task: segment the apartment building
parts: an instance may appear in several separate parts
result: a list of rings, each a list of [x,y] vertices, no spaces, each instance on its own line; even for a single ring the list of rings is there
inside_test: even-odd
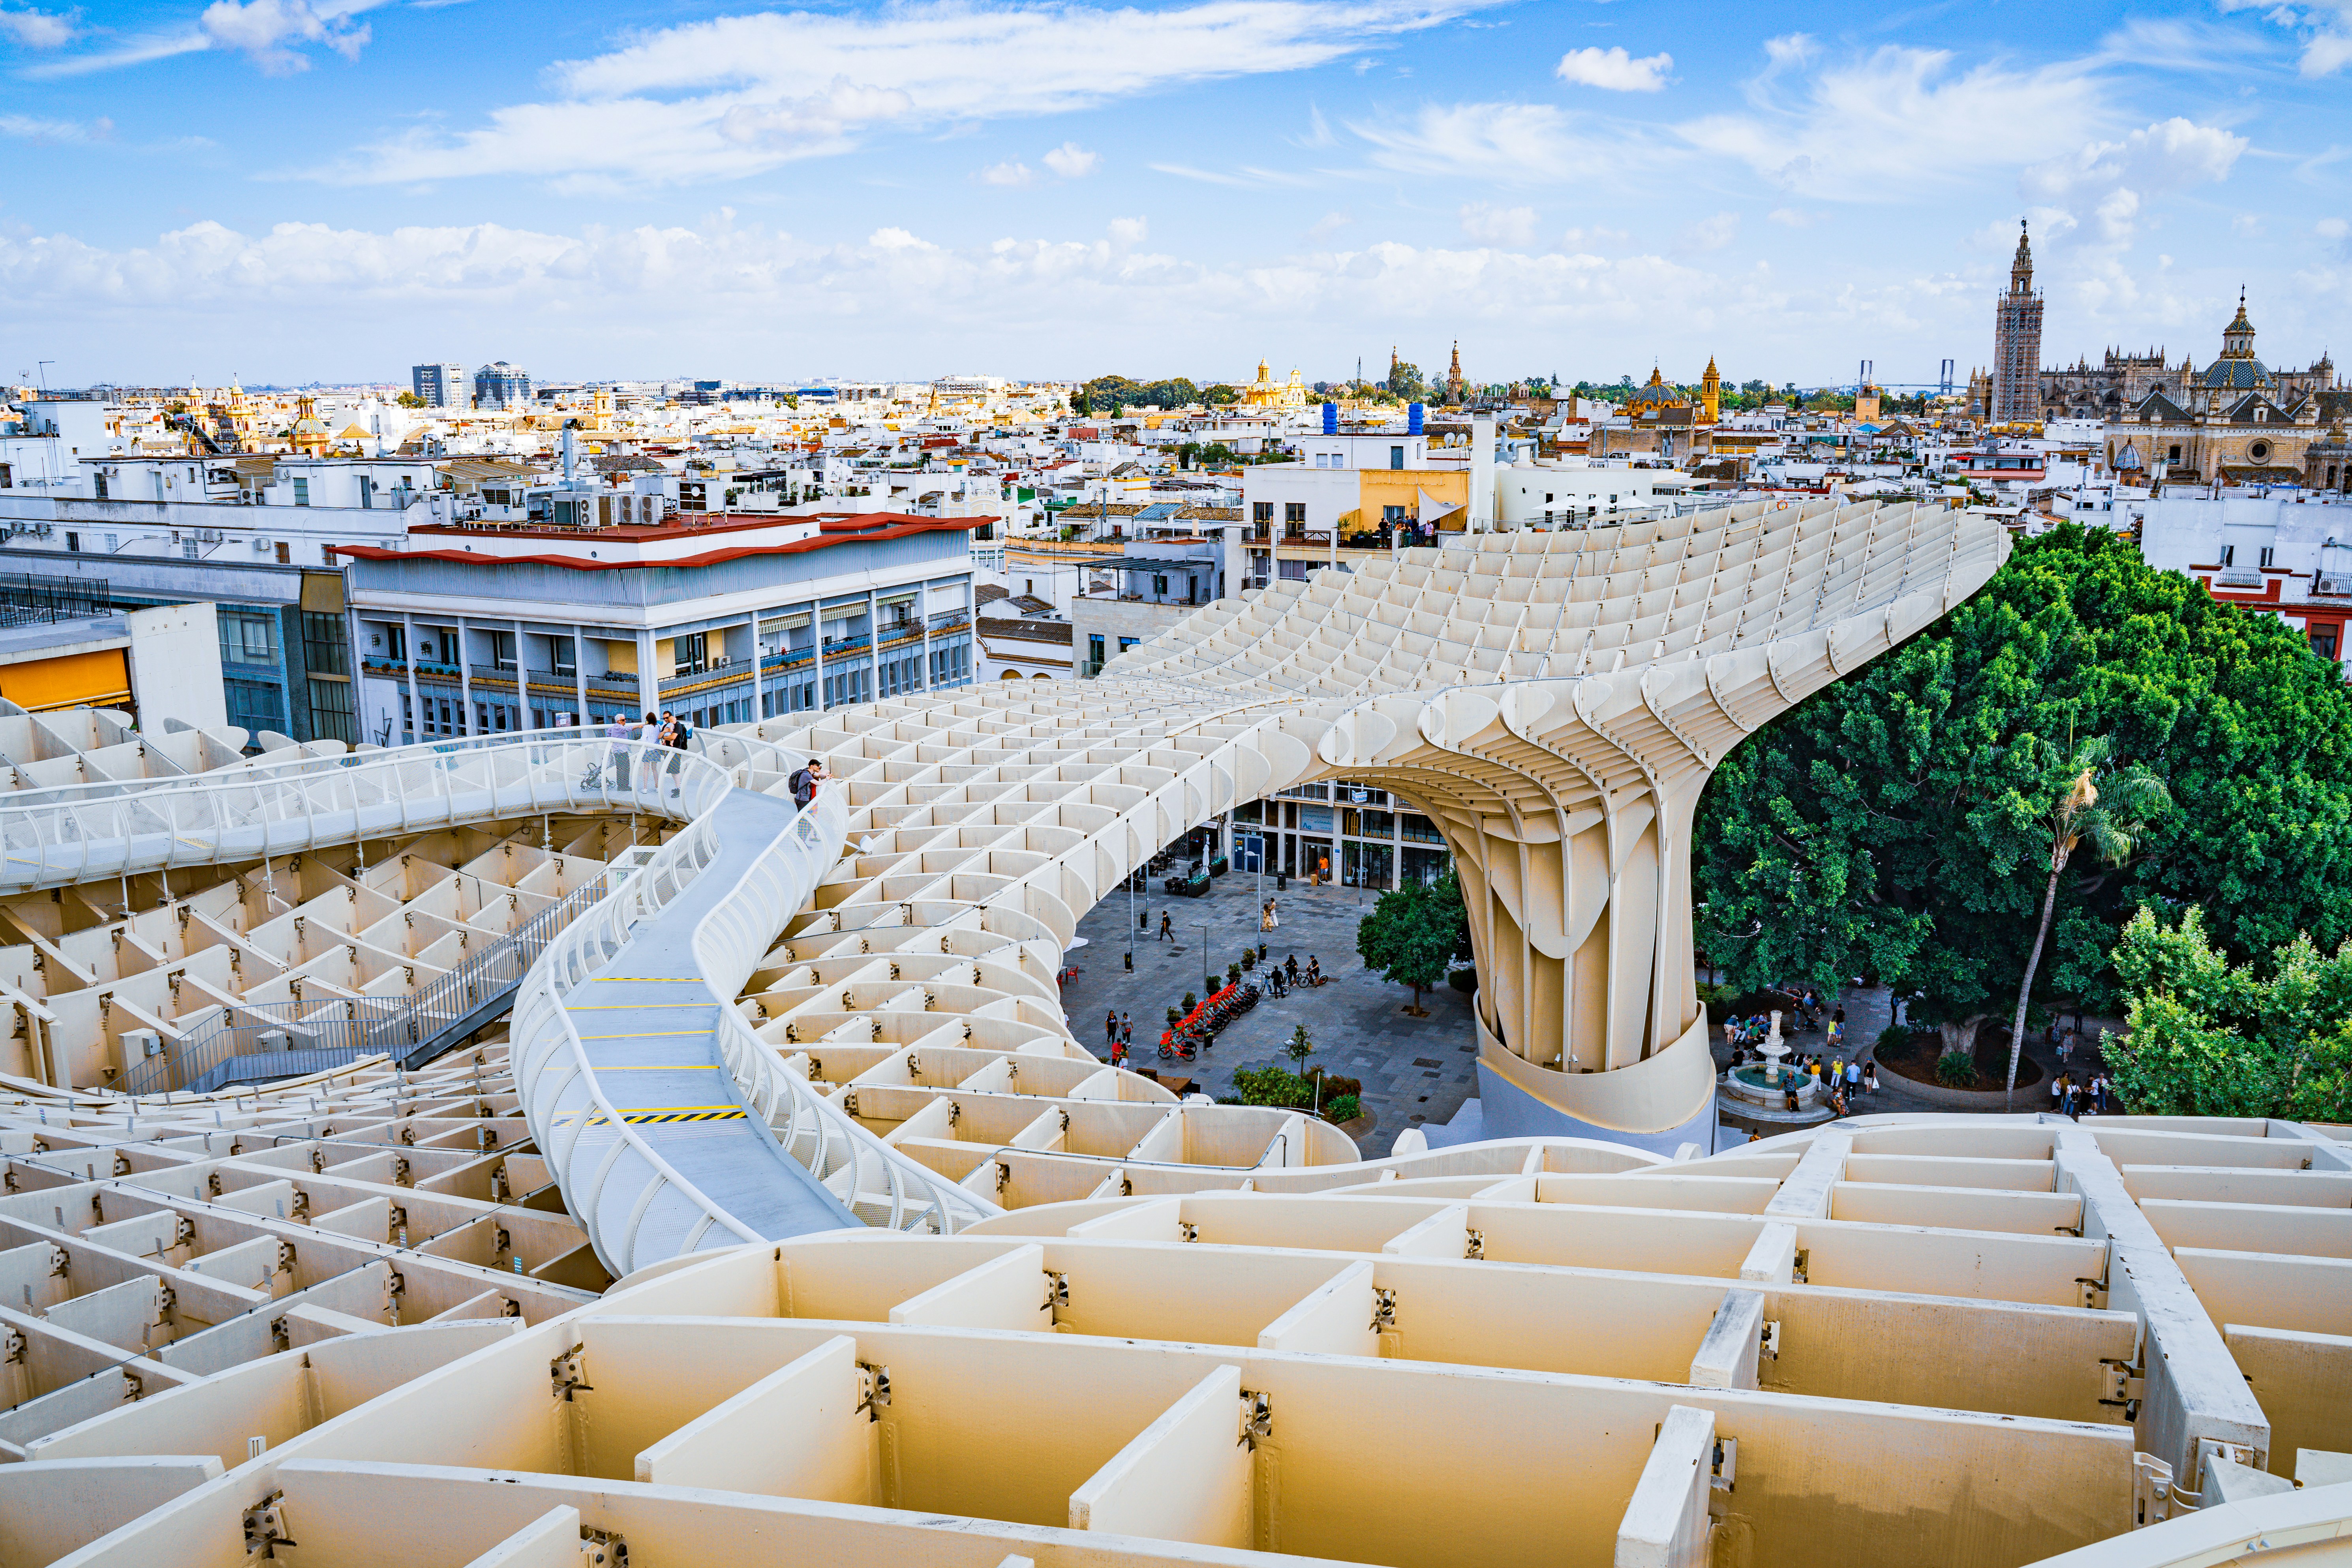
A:
[[[463,409],[469,405],[467,377],[462,366],[454,363],[417,364],[412,368],[412,394],[428,407]]]
[[[451,524],[412,528],[405,549],[358,546],[346,552],[361,658],[361,728],[377,743],[544,729],[670,709],[699,729],[965,685],[973,679],[970,532],[982,520],[868,512],[789,516],[708,513],[617,526]]]

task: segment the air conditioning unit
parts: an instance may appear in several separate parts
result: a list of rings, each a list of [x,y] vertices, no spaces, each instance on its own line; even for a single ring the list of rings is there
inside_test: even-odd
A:
[[[2337,575],[2324,575],[2319,578],[2316,591],[2323,596],[2338,597],[2352,596],[2352,576]]]
[[[257,536],[253,541],[253,549],[256,554],[268,554],[273,548],[271,540]]]

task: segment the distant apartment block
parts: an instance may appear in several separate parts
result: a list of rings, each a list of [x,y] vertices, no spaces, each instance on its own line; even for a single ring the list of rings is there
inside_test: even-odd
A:
[[[469,405],[466,374],[461,365],[455,363],[415,364],[412,369],[412,393],[429,407],[464,409]]]
[[[475,405],[482,409],[520,407],[529,405],[531,399],[531,383],[528,373],[502,360],[483,365],[474,373],[473,392]]]

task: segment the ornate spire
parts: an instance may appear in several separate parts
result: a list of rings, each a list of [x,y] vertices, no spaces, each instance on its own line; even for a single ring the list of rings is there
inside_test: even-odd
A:
[[[2024,294],[2032,292],[2032,263],[2026,221],[2021,218],[2021,236],[2012,263],[2011,275],[2011,294]]]

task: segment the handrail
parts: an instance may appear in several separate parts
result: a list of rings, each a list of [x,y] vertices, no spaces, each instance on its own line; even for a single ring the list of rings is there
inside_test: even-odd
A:
[[[561,1001],[622,951],[637,923],[654,917],[720,859],[714,815],[752,770],[782,775],[787,759],[756,739],[711,735],[704,751],[678,752],[576,730],[559,741],[541,734],[481,737],[377,752],[268,760],[166,782],[124,781],[67,801],[0,804],[0,888],[100,879],[190,863],[214,866],[480,820],[559,810],[640,810],[690,824],[555,936],[521,983],[511,1032],[513,1069],[532,1132],[603,1258],[625,1268],[654,1255],[640,1229],[655,1199],[667,1192],[690,1203],[698,1216],[677,1241],[689,1250],[715,1226],[747,1240],[763,1239],[667,1166],[631,1125],[618,1121]],[[838,856],[846,830],[846,790],[833,786],[747,864],[732,852],[727,868],[743,868],[742,884],[698,925],[693,950],[721,1010],[721,1059],[781,1155],[806,1166],[850,1210],[889,1224],[945,1230],[994,1210],[883,1144],[795,1074],[734,1015],[733,994],[785,921],[804,903]],[[574,1169],[570,1159],[592,1121],[622,1132],[594,1170]],[[631,1206],[615,1215],[607,1202],[623,1149],[641,1162]],[[634,787],[623,784],[615,756],[633,759]]]

